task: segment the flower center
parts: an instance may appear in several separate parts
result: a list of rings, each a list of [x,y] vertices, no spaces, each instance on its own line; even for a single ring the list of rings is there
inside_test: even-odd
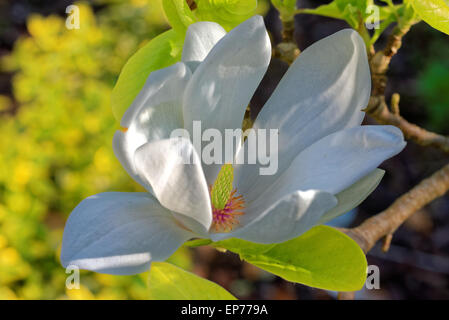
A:
[[[244,205],[245,203],[242,195],[237,195],[237,189],[233,189],[232,183],[233,181],[233,169],[231,164],[225,164],[221,168],[216,180],[210,190],[212,208],[213,220],[211,230],[217,232],[229,232],[239,223],[238,216],[243,215]]]

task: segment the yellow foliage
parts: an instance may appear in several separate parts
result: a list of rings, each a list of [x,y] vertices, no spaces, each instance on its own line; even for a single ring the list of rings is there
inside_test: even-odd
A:
[[[88,288],[82,285],[80,285],[79,289],[73,288],[75,289],[66,289],[66,293],[68,298],[72,300],[91,300],[95,299],[95,297],[90,291]]]
[[[59,262],[59,250],[65,221],[73,208],[85,197],[105,191],[142,191],[141,187],[132,181],[113,154],[112,147],[112,138],[117,126],[110,108],[110,93],[122,66],[141,43],[158,34],[167,27],[159,3],[144,1],[102,0],[107,6],[95,14],[87,4],[80,4],[80,30],[70,30],[65,27],[65,17],[53,15],[47,16],[31,15],[26,23],[30,35],[17,39],[12,53],[1,60],[1,69],[14,72],[12,83],[14,101],[20,105],[14,116],[0,112],[0,153],[1,157],[0,178],[0,299],[103,299],[122,298],[145,299],[147,295],[145,275],[122,277],[102,276],[87,272],[81,272],[81,290],[68,290],[65,286],[66,274]],[[0,95],[0,111],[9,110],[13,104],[10,98]]]
[[[0,95],[0,113],[1,111],[5,111],[11,108],[12,102],[10,98],[4,95]]]

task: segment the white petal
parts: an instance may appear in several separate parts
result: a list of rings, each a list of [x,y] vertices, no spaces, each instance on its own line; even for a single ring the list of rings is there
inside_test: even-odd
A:
[[[89,197],[81,202],[73,211],[67,221],[64,231],[61,253],[61,262],[64,267],[74,265],[80,268],[103,273],[123,275],[140,273],[148,269],[152,261],[162,261],[166,259],[180,246],[194,235],[177,225],[169,210],[163,208],[149,193],[131,193],[109,192]]]
[[[271,204],[266,210],[265,201],[257,202],[248,208],[246,213],[241,218],[241,222],[244,226],[231,233],[210,234],[214,241],[234,237],[258,243],[277,243],[286,241],[299,236],[317,224],[321,217],[325,213],[337,204],[337,199],[331,194],[325,192],[313,190],[307,191],[296,191],[284,197],[280,200]]]
[[[262,199],[267,195],[276,196],[280,198],[296,190],[307,190],[311,189],[322,190],[335,195],[341,192],[371,172],[384,161],[400,152],[405,146],[402,133],[396,126],[362,126],[337,132],[320,140],[299,154],[282,176],[261,195]]]
[[[226,35],[226,31],[217,23],[203,21],[192,24],[187,30],[183,48],[182,57],[182,61],[187,62],[200,62],[204,60],[210,51],[221,38]]]
[[[129,137],[123,132],[117,130],[114,135],[112,144],[113,146],[114,153],[117,158],[122,165],[125,170],[133,179],[135,181],[141,185],[149,192],[154,195],[154,193],[150,185],[140,178],[137,174],[133,161],[133,156],[135,151],[141,144],[145,143],[145,140],[143,141],[129,139]]]
[[[222,38],[214,47],[196,70],[186,89],[184,96],[184,127],[192,133],[192,121],[201,120],[202,129],[215,128],[224,133],[224,129],[232,129],[241,128],[245,110],[254,92],[267,69],[271,55],[271,47],[269,39],[262,17],[256,16],[239,25]]]
[[[160,104],[175,101],[181,100],[186,84],[190,79],[191,73],[184,63],[180,62],[174,65],[152,72],[148,77],[144,86],[131,105],[126,111],[121,120],[121,126],[125,128],[129,128],[134,120],[137,114],[142,107],[157,106]]]
[[[116,156],[130,176],[151,192],[151,188],[143,181],[137,177],[137,173],[133,162],[134,154],[138,147],[150,141],[168,138],[174,129],[183,127],[182,108],[182,96],[186,85],[191,75],[190,70],[181,62],[170,67],[151,73],[143,89],[135,100],[133,104],[126,112],[122,119],[122,125],[128,130],[125,132],[117,131],[113,140],[113,148]]]
[[[283,77],[278,86],[259,114],[253,128],[279,129],[278,173],[282,173],[299,153],[307,147],[325,136],[342,129],[357,126],[361,124],[364,114],[361,110],[367,105],[369,99],[371,87],[371,80],[365,45],[357,32],[348,29],[336,33],[317,42],[302,52]],[[276,177],[272,176],[258,176],[258,166],[241,165],[236,167],[236,177],[242,175],[237,184],[243,193],[257,185],[262,190],[271,184]]]
[[[212,216],[210,198],[207,184],[200,164],[198,155],[190,141],[184,138],[175,138],[155,141],[145,144],[136,151],[135,158],[135,164],[140,177],[148,182],[152,187],[155,195],[161,204],[165,207],[178,213],[183,214],[195,220],[202,225],[205,231],[209,230],[212,220]]]
[[[380,169],[375,169],[375,170],[352,185],[348,188],[338,193],[336,197],[338,201],[338,205],[327,212],[320,218],[319,224],[323,224],[339,216],[348,212],[356,207],[366,199],[376,188],[379,184],[381,180],[384,175],[385,171]]]

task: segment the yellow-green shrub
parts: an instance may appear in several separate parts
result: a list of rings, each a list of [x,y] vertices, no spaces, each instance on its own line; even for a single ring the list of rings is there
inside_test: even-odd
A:
[[[13,79],[13,94],[20,107],[15,115],[0,116],[0,298],[48,299],[55,298],[132,298],[139,299],[146,298],[146,275],[123,277],[115,277],[85,272],[81,273],[81,290],[65,290],[66,273],[59,263],[59,249],[64,223],[71,210],[85,197],[104,191],[138,191],[140,187],[130,179],[112,153],[111,140],[117,125],[110,108],[110,93],[116,78],[125,61],[141,44],[166,28],[160,5],[157,1],[114,1],[95,15],[88,5],[80,4],[80,30],[67,30],[64,17],[52,16],[45,17],[34,15],[29,17],[27,24],[29,35],[17,40],[13,52],[2,60],[2,68],[15,72]],[[1,101],[1,110],[7,109],[8,99],[3,97]]]

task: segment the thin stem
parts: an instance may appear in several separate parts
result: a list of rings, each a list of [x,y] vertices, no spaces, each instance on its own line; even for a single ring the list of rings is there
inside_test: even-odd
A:
[[[281,20],[283,29],[282,30],[282,42],[277,45],[274,51],[275,57],[276,57],[290,64],[299,56],[300,52],[299,48],[298,48],[294,39],[294,16],[292,15],[287,17],[280,15]]]
[[[420,145],[434,147],[443,151],[449,153],[449,137],[445,136],[429,131],[409,122],[400,115],[398,105],[393,106],[393,112],[390,111],[385,101],[384,96],[371,96],[369,104],[365,111],[379,123],[381,124],[392,125],[396,126],[401,129],[406,139],[411,140]]]

